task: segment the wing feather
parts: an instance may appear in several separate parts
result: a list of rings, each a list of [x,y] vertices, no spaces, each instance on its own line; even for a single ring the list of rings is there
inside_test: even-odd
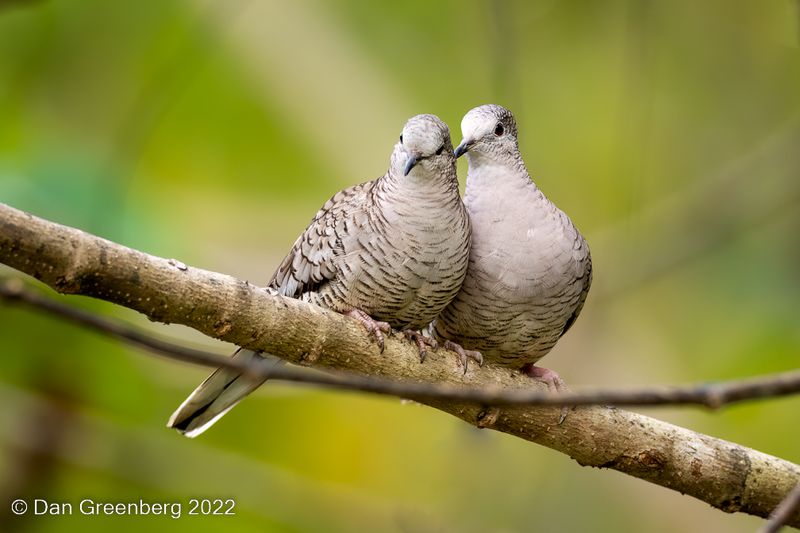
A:
[[[269,285],[281,294],[296,298],[304,293],[318,290],[324,284],[334,280],[337,275],[336,258],[348,254],[347,245],[353,239],[348,239],[352,230],[358,226],[354,221],[366,210],[370,193],[376,181],[371,181],[342,190],[327,201],[314,217],[308,227],[297,239],[289,252],[274,273]]]

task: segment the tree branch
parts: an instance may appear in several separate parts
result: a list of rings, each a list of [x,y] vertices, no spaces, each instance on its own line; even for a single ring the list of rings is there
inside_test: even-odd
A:
[[[800,371],[792,371],[753,378],[715,383],[702,383],[683,386],[648,386],[628,390],[604,389],[561,392],[557,395],[530,387],[523,389],[481,389],[445,384],[390,380],[371,376],[338,371],[316,372],[290,367],[276,367],[272,364],[254,360],[244,361],[179,345],[156,338],[118,320],[97,315],[47,298],[25,287],[19,279],[0,279],[0,300],[28,306],[70,321],[159,355],[175,360],[214,368],[225,367],[242,371],[256,377],[392,396],[461,401],[478,403],[488,406],[522,405],[535,406],[621,405],[628,406],[695,405],[717,408],[727,404],[749,400],[783,396],[800,392]]]
[[[785,498],[771,514],[767,523],[759,531],[759,533],[775,533],[781,529],[783,525],[789,524],[792,516],[796,514],[800,508],[800,484],[798,484]]]
[[[151,256],[68,227],[54,224],[0,203],[0,261],[37,278],[62,293],[92,296],[137,310],[155,321],[184,324],[215,338],[255,350],[272,353],[296,364],[313,365],[399,380],[467,386],[482,390],[531,389],[530,380],[506,368],[474,367],[463,376],[454,357],[430,357],[421,365],[415,347],[399,337],[388,338],[382,356],[358,323],[346,317],[294,299],[278,296],[226,275],[186,266],[177,261]],[[766,518],[800,480],[800,466],[736,444],[717,439],[638,414],[605,407],[575,407],[560,424],[560,408],[513,405],[486,408],[485,404],[409,395],[414,399],[442,410],[479,427],[492,428],[563,452],[583,465],[611,468],[695,497],[727,512],[741,511]],[[800,511],[794,510],[786,524],[800,527]]]

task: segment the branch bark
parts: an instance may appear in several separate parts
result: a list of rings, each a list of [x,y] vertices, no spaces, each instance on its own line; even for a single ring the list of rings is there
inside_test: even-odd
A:
[[[398,336],[388,338],[382,356],[358,323],[346,317],[297,300],[281,297],[226,275],[186,266],[179,261],[151,256],[92,235],[47,221],[0,203],[0,262],[33,276],[62,293],[91,296],[131,308],[158,322],[183,324],[220,340],[274,354],[299,365],[313,365],[401,380],[461,385],[485,389],[529,389],[532,385],[529,379],[507,369],[494,367],[472,368],[463,376],[454,357],[431,356],[421,365],[415,347]],[[575,407],[561,424],[559,407],[494,406],[435,398],[413,398],[476,426],[505,432],[565,453],[582,465],[609,468],[691,495],[727,512],[744,512],[766,518],[800,481],[800,465],[632,412],[604,407]],[[785,523],[800,528],[800,511],[795,510]]]
[[[787,524],[793,514],[797,512],[800,508],[800,484],[794,488],[776,508],[770,516],[768,520],[759,531],[759,533],[775,533],[781,529],[783,525]]]

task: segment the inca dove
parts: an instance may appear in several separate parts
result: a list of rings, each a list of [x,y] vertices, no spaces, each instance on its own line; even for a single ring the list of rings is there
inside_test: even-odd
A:
[[[533,365],[551,350],[558,340],[573,324],[582,308],[591,284],[592,268],[588,245],[567,215],[546,198],[530,178],[519,151],[516,122],[509,110],[497,105],[485,105],[470,110],[461,121],[463,140],[456,150],[456,155],[467,154],[469,167],[464,201],[472,223],[472,239],[468,271],[460,292],[434,323],[436,337],[455,341],[466,349],[479,350],[487,362],[517,368],[553,387],[561,382],[556,373]]]
[[[269,286],[283,295],[301,299],[356,318],[373,334],[382,350],[383,334],[392,327],[402,330],[416,342],[423,356],[425,343],[433,343],[418,332],[428,325],[454,297],[461,285],[467,268],[470,234],[469,220],[459,195],[453,148],[447,126],[434,115],[417,115],[407,122],[391,156],[390,166],[385,176],[338,192],[320,210],[297,240],[270,280]],[[171,417],[168,425],[191,437],[198,435],[263,382],[246,377],[230,369],[219,369],[198,387]],[[235,357],[260,357],[249,350],[240,350]]]

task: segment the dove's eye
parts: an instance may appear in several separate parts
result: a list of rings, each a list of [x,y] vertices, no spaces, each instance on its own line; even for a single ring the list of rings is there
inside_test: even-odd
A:
[[[400,143],[402,144],[403,142],[403,135],[401,134],[399,138]]]
[[[444,149],[444,144],[442,144],[438,149],[436,152],[436,155],[441,155]]]
[[[494,133],[498,138],[504,134],[504,129],[502,124],[498,123],[495,128]]]

